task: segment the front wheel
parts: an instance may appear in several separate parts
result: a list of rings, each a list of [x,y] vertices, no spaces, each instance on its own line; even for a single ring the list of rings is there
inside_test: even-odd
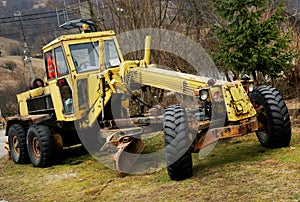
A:
[[[291,124],[289,114],[285,102],[279,92],[274,88],[270,86],[262,86],[258,88],[251,94],[250,98],[253,105],[258,112],[257,117],[259,125],[259,129],[256,133],[259,140],[264,147],[269,148],[276,148],[285,147],[289,146],[291,138]]]
[[[53,135],[52,135],[50,130],[48,126],[42,125],[31,125],[28,130],[27,135],[27,144],[28,152],[30,159],[32,163],[35,167],[43,167],[50,166],[53,160],[54,155],[55,151],[55,143]]]
[[[192,142],[189,136],[190,133],[187,121],[187,117],[184,109],[180,106],[171,106],[166,109],[164,119],[164,137],[167,166],[168,173],[171,180],[177,180],[177,181],[192,177],[193,173],[192,166],[192,158],[190,148]]]

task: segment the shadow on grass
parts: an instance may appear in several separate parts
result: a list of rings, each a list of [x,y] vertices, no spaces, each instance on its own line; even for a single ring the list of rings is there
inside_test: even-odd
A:
[[[214,168],[219,168],[223,167],[227,165],[235,165],[247,163],[251,163],[268,158],[272,158],[272,154],[277,150],[271,149],[267,149],[261,146],[258,140],[255,141],[255,137],[251,137],[242,137],[242,140],[233,139],[220,141],[209,155],[203,159],[199,159],[197,154],[193,154],[193,160],[194,164],[193,169],[195,176],[205,176],[210,174],[210,170]],[[249,138],[249,140],[246,139]]]
[[[79,145],[77,146],[76,146],[64,149],[59,155],[55,163],[55,165],[68,165],[66,164],[72,165],[76,165],[82,163],[84,160],[92,158],[89,156],[91,156],[84,147],[85,146]]]
[[[267,159],[276,159],[277,157],[280,159],[292,156],[292,153],[289,154],[290,149],[267,149],[261,146],[261,145],[255,134],[247,136],[219,141],[210,154],[205,159],[200,159],[197,153],[193,155],[193,165],[194,176],[205,176],[210,175],[211,172],[217,172],[215,170],[227,166],[233,166],[241,164],[250,164]],[[88,160],[94,160],[93,156],[87,152],[83,145],[66,149],[60,155],[56,165],[76,165]],[[153,139],[146,140],[147,146],[144,153],[147,154],[162,149],[163,143],[162,136],[158,136]],[[154,165],[152,161],[143,161],[142,164],[140,162],[136,162],[135,168],[147,170],[147,175],[157,168],[161,168],[165,165]],[[298,147],[300,140],[300,136],[296,138],[292,138],[291,145]],[[162,153],[157,161],[164,162],[164,153]]]

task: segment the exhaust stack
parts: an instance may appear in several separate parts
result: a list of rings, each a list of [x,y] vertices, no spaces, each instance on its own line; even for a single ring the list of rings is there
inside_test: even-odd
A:
[[[145,45],[144,58],[145,64],[146,66],[150,64],[151,54],[151,36],[147,35],[149,36],[146,36],[145,41]]]

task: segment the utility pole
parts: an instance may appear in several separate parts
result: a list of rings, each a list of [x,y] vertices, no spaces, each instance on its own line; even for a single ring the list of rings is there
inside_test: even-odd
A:
[[[34,80],[35,78],[34,72],[33,69],[31,60],[30,51],[27,45],[26,39],[23,27],[22,20],[22,16],[20,11],[17,11],[14,13],[14,17],[15,15],[16,19],[19,19],[21,29],[24,43],[23,42],[24,46],[24,61],[29,65],[29,69],[30,75],[31,80]]]

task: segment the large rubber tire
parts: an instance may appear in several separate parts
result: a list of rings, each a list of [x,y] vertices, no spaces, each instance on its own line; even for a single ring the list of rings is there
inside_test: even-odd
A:
[[[192,177],[193,173],[192,166],[192,158],[190,148],[192,142],[189,136],[189,129],[187,121],[187,117],[184,109],[180,106],[171,106],[166,109],[164,119],[164,134],[165,150],[167,165],[168,174],[171,180],[179,181],[188,178]]]
[[[55,153],[55,143],[53,135],[52,135],[50,130],[48,126],[42,125],[38,125],[34,124],[29,127],[27,134],[27,143],[28,153],[33,166],[38,167],[44,167],[51,166],[53,162],[53,158]]]
[[[289,114],[284,100],[278,91],[274,88],[270,86],[262,86],[258,88],[251,94],[250,99],[254,106],[259,112],[257,116],[259,124],[259,129],[256,133],[259,140],[263,147],[270,148],[278,148],[285,147],[289,146],[291,138],[291,124]]]
[[[9,128],[8,135],[8,144],[9,142],[10,155],[15,163],[20,164],[24,164],[29,162],[28,151],[27,153],[26,137],[26,133],[23,127],[19,124],[14,124]]]

